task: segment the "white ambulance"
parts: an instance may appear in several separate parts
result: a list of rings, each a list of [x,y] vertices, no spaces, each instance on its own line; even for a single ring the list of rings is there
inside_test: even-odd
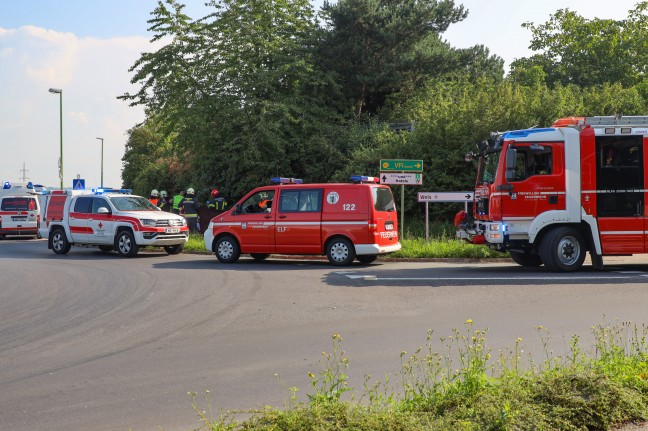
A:
[[[57,190],[45,193],[42,200],[44,217],[39,231],[41,236],[48,239],[48,248],[57,254],[67,254],[72,245],[98,246],[100,250],[107,252],[115,250],[122,256],[131,257],[137,254],[140,247],[149,246],[163,247],[168,254],[179,254],[188,240],[189,231],[185,220],[182,216],[162,211],[143,197],[130,194],[130,190],[96,189],[92,191]]]
[[[15,183],[7,181],[3,183],[2,189],[0,189],[0,239],[9,236],[37,236],[40,219],[40,209],[38,200],[32,183]]]

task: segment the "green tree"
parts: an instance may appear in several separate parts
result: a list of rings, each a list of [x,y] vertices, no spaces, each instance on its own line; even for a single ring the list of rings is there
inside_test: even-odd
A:
[[[642,81],[646,75],[646,65],[648,61],[648,2],[642,1],[631,11],[625,20],[601,19],[597,18],[589,20],[568,9],[559,9],[545,24],[526,23],[522,25],[531,31],[532,35],[530,48],[539,53],[527,58],[522,58],[512,62],[511,78],[523,83],[529,79],[529,74],[538,76],[533,67],[539,66],[545,71],[547,83],[573,84],[584,87],[609,83],[619,83],[625,86],[632,86]]]

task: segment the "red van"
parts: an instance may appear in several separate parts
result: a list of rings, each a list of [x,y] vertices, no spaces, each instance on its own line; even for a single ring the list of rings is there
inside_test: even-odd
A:
[[[363,263],[373,262],[379,255],[399,250],[398,227],[395,206],[391,189],[387,186],[376,184],[379,178],[369,177],[351,177],[356,183],[304,184],[299,180],[284,178],[272,179],[277,184],[257,188],[250,192],[231,209],[213,218],[204,235],[205,247],[216,254],[218,260],[224,263],[235,263],[242,253],[249,253],[256,261],[265,259],[271,254],[326,255],[333,265],[349,265],[355,258]]]

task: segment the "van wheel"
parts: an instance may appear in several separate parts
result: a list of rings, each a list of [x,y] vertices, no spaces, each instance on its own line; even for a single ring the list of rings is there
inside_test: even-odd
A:
[[[63,229],[55,229],[50,235],[50,239],[53,252],[57,254],[63,255],[68,253],[71,247],[70,243],[67,239],[66,235]]]
[[[133,234],[129,230],[124,230],[119,232],[116,240],[116,249],[119,254],[124,257],[132,257],[138,254],[139,247],[135,241]]]
[[[166,252],[170,255],[180,254],[183,250],[185,245],[184,243],[182,244],[175,245],[169,246],[165,246],[163,247]]]
[[[542,261],[549,270],[555,272],[571,272],[579,270],[584,262],[586,250],[584,241],[581,235],[577,230],[570,227],[558,227],[549,232],[543,239],[539,250]]]
[[[510,255],[513,261],[519,265],[525,267],[537,267],[542,265],[542,260],[539,255],[520,252],[510,251]]]
[[[267,259],[270,255],[271,254],[265,253],[250,253],[250,255],[254,260],[258,261],[262,261]]]
[[[327,250],[327,256],[331,264],[338,266],[345,266],[350,264],[355,259],[355,249],[352,243],[347,238],[336,238],[328,243]]]
[[[238,243],[234,237],[228,235],[220,238],[216,241],[214,249],[216,256],[220,262],[225,263],[235,263],[239,259],[240,255],[240,248]]]
[[[375,261],[378,257],[378,255],[359,255],[355,257],[358,261],[364,264],[369,264]]]
[[[105,252],[110,252],[114,250],[114,246],[110,245],[99,245],[98,247],[100,251]]]

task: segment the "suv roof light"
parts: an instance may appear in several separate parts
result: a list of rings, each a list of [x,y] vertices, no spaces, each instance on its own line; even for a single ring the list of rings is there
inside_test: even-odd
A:
[[[358,183],[379,183],[380,181],[379,177],[354,175],[356,176],[350,176],[351,181]]]
[[[121,189],[101,188],[94,188],[96,189],[92,189],[92,192],[96,194],[113,193],[130,194],[132,193],[132,189]]]
[[[270,182],[276,184],[302,184],[304,180],[295,178],[279,177],[274,177],[270,179]]]

